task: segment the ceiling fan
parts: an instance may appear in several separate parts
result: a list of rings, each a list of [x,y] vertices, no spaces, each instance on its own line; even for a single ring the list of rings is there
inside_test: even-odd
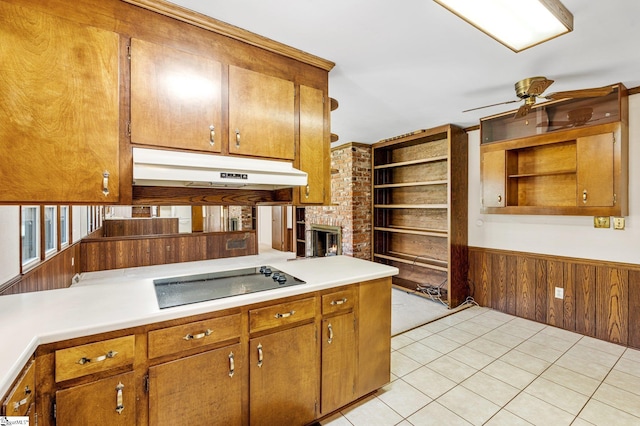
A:
[[[518,100],[512,100],[470,109],[462,112],[467,112],[489,107],[517,102],[523,100],[524,102],[517,111],[514,118],[518,118],[526,116],[533,105],[535,105],[537,98],[542,98],[547,100],[551,100],[594,97],[605,96],[611,93],[615,87],[607,86],[596,88],[557,92],[545,95],[542,94],[554,81],[541,76],[537,76],[523,79],[515,83],[515,89]]]

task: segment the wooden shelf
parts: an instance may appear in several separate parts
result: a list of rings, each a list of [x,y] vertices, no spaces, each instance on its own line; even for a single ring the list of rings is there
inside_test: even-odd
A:
[[[548,176],[567,175],[571,175],[576,173],[576,168],[571,170],[553,171],[542,173],[530,173],[516,174],[508,175],[509,178],[520,178],[539,177]]]
[[[405,227],[399,227],[391,226],[389,227],[374,227],[374,231],[378,231],[391,232],[418,235],[430,236],[446,238],[449,236],[447,231],[432,229],[424,229]]]
[[[445,204],[376,204],[373,208],[384,209],[447,209],[449,205]]]
[[[385,164],[375,165],[374,170],[386,169],[390,168],[401,167],[423,164],[428,163],[448,160],[447,154],[442,156],[432,157],[428,158],[412,160],[405,161]]]
[[[404,134],[394,138],[388,138],[373,145],[372,156],[373,225],[372,230],[373,251],[372,260],[397,267],[400,273],[392,279],[397,285],[414,290],[417,284],[431,284],[442,285],[447,295],[443,301],[453,307],[459,306],[468,296],[467,273],[467,230],[468,144],[466,132],[450,124],[432,129]]]
[[[409,187],[421,186],[438,185],[448,184],[447,180],[436,180],[432,181],[408,182],[374,185],[374,189],[383,189],[392,188]]]
[[[413,255],[404,254],[400,253],[390,252],[390,254],[385,254],[375,253],[373,256],[394,261],[410,265],[422,267],[439,271],[446,272],[448,271],[447,262],[441,261],[436,259],[432,259],[426,258],[419,256],[413,256],[413,260],[407,259]]]

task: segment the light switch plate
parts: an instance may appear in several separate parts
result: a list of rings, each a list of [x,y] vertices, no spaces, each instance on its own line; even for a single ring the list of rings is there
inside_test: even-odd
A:
[[[559,287],[555,287],[555,298],[562,299],[564,298],[564,289]]]
[[[607,217],[601,216],[594,216],[594,227],[597,228],[610,228],[610,217],[606,216]]]
[[[624,230],[625,226],[625,218],[623,217],[614,217],[613,220],[613,225],[614,229],[620,230]]]

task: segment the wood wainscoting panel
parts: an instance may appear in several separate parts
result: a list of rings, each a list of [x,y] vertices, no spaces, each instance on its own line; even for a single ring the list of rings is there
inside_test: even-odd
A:
[[[596,290],[596,338],[626,345],[628,341],[628,327],[629,323],[628,312],[629,301],[628,296],[629,274],[629,270],[614,267],[604,266],[597,267]]]
[[[633,347],[640,348],[640,271],[636,270],[629,270],[629,324],[636,324],[632,327],[630,326],[628,330],[629,334],[628,345]]]
[[[535,282],[536,276],[536,259],[521,255],[517,256],[516,310],[516,315],[527,319],[536,320],[536,306],[535,308],[536,298],[535,294],[536,286]]]
[[[474,247],[469,247],[469,277],[472,295],[478,304],[507,313],[600,339],[640,349],[640,328],[631,325],[640,324],[640,265],[574,258]],[[556,287],[563,288],[563,299],[554,297]]]
[[[585,335],[595,337],[596,333],[595,328],[595,314],[596,310],[595,305],[595,291],[596,269],[595,265],[575,264],[575,285],[576,289],[575,318],[575,331]]]

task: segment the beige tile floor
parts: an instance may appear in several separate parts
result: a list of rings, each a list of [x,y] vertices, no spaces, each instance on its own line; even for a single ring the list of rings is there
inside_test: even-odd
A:
[[[481,307],[473,307],[393,337],[391,359],[392,382],[372,395],[332,416],[321,421],[322,425],[340,426],[433,425],[604,425],[609,426],[640,425],[640,351],[627,348]]]

